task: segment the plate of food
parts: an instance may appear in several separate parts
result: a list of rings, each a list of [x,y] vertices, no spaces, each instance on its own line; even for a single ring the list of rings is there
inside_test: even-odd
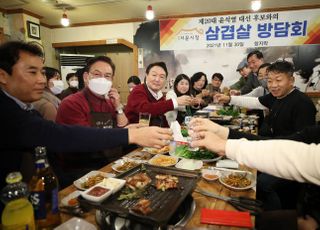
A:
[[[194,150],[190,150],[189,146],[185,144],[178,144],[174,152],[170,152],[170,155],[173,156],[181,158],[198,160],[202,160],[204,162],[213,162],[218,160],[222,158],[222,157],[217,154],[205,149]]]
[[[111,168],[115,171],[121,173],[127,171],[132,168],[133,168],[142,163],[141,161],[132,160],[127,158],[126,159],[122,159],[115,162],[116,163],[111,166]]]
[[[169,152],[170,148],[170,147],[171,146],[167,145],[165,146],[160,149],[148,147],[143,148],[143,150],[141,150],[152,154],[154,155],[157,154],[165,154]]]
[[[178,157],[172,156],[170,156],[159,154],[157,155],[156,155],[148,161],[149,164],[157,166],[161,166],[165,167],[174,166],[178,161],[179,160]]]
[[[66,206],[73,207],[78,205],[79,204],[78,197],[81,193],[81,192],[77,190],[73,192],[68,195],[61,200],[61,204],[64,206]]]
[[[256,179],[254,175],[251,172],[245,171],[241,172],[223,172],[219,179],[220,183],[224,185],[226,187],[230,189],[238,191],[251,189],[252,188],[256,186]]]
[[[135,152],[132,152],[128,154],[124,157],[122,158],[127,159],[128,159],[144,162],[146,162],[154,156],[148,152],[144,151],[145,152],[139,151],[140,152],[133,151]]]
[[[105,178],[111,177],[115,177],[115,174],[102,172],[100,171],[92,171],[75,181],[73,183],[76,188],[80,190],[85,190],[99,183]]]

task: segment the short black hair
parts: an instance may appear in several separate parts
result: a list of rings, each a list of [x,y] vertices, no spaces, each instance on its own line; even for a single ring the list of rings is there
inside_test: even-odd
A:
[[[220,73],[215,73],[213,74],[211,79],[217,78],[222,82],[224,78],[222,74]]]
[[[45,72],[45,76],[46,76],[48,82],[51,78],[52,78],[56,76],[57,72],[61,77],[60,71],[57,69],[50,67],[44,67]]]
[[[288,76],[293,76],[294,70],[295,72],[293,64],[287,61],[283,60],[280,60],[273,63],[267,68],[267,72],[284,73],[290,75]]]
[[[258,69],[257,73],[259,73],[260,69],[268,67],[272,64],[268,63],[263,63]]]
[[[174,86],[173,87],[174,91],[178,97],[184,95],[190,95],[191,86],[191,82],[189,77],[187,75],[183,74],[179,74],[179,76],[178,74],[174,82]],[[183,79],[188,81],[189,85],[189,87],[188,91],[184,94],[180,93],[177,88],[178,83],[182,80],[183,80]]]
[[[107,63],[111,66],[113,73],[113,77],[115,73],[115,65],[112,60],[112,59],[106,56],[96,56],[98,57],[93,57],[87,60],[87,64],[85,68],[85,72],[89,72],[90,69],[92,65],[99,61],[101,61]]]
[[[20,52],[23,51],[42,58],[45,56],[39,46],[33,44],[29,44],[24,42],[18,41],[11,41],[5,43],[0,46],[0,69],[2,69],[8,73],[10,76],[12,73],[12,67],[16,64],[20,57]]]
[[[194,74],[193,75],[190,80],[191,80],[191,85],[193,89],[193,87],[194,83],[201,79],[202,76],[206,77],[205,78],[205,84],[203,88],[203,89],[206,88],[206,87],[208,83],[207,77],[205,73],[201,72],[198,72]]]
[[[251,51],[247,56],[247,61],[251,56],[256,55],[256,56],[258,59],[262,59],[263,57],[263,56],[262,52],[258,50],[253,50],[255,51]]]
[[[70,78],[74,76],[78,78],[80,78],[74,73],[68,73],[66,76],[66,81],[69,81]]]
[[[155,67],[153,66],[158,66],[162,68],[165,72],[166,74],[166,78],[168,75],[168,71],[165,63],[163,62],[157,62],[149,64],[147,68],[146,69],[146,74],[149,74],[151,68]]]
[[[135,83],[133,84],[137,85],[141,84],[141,81],[139,77],[137,76],[130,76],[127,81],[127,84],[131,83]]]

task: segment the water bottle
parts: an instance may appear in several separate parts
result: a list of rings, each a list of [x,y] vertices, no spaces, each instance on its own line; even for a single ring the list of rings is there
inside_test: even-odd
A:
[[[35,230],[34,212],[31,204],[28,199],[29,192],[26,183],[22,182],[22,176],[20,172],[10,172],[6,178],[7,185],[2,189],[1,194],[1,199],[5,206],[2,215],[2,230]]]
[[[31,194],[30,199],[34,209],[36,225],[38,229],[52,229],[61,223],[61,221],[58,206],[58,181],[56,176],[52,170],[47,159],[45,147],[37,147],[35,150],[35,161],[36,173],[32,178],[29,184],[29,189]]]

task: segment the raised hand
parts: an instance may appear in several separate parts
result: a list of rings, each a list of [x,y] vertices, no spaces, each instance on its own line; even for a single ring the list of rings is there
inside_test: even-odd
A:
[[[196,132],[192,134],[193,138],[192,136],[193,141],[191,142],[191,146],[194,147],[202,147],[206,148],[211,151],[215,152],[222,156],[226,155],[225,154],[226,140],[222,139],[217,135],[211,132],[205,131],[201,131],[203,132]]]
[[[129,143],[134,143],[139,145],[142,146],[150,147],[161,148],[166,145],[173,139],[172,132],[170,129],[166,128],[162,128],[153,126],[153,127],[132,128],[128,128],[129,136]],[[148,138],[146,138],[146,133],[148,136]]]
[[[178,96],[177,101],[179,106],[190,105],[192,100],[190,96],[184,95],[179,97]]]
[[[223,104],[225,103],[229,103],[231,98],[229,98],[231,97],[223,94],[217,94],[214,96],[214,100],[218,102],[219,103]]]
[[[190,123],[190,126],[192,126],[193,132],[197,133],[198,132],[211,132],[217,135],[221,138],[223,139],[227,139],[229,133],[229,129],[213,122],[208,119],[202,118],[193,118]]]

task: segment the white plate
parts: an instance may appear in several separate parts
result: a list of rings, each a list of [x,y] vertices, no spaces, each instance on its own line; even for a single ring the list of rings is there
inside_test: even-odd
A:
[[[130,168],[125,170],[121,170],[117,167],[122,166],[126,163],[129,162],[133,162],[137,164],[137,165],[143,163],[140,161],[138,161],[130,159],[126,158],[128,159],[122,159],[115,161],[115,165],[114,163],[111,167],[114,171],[121,173],[127,171],[132,168],[134,167],[132,167]]]
[[[142,150],[154,155],[157,154],[165,154],[169,152],[170,150],[170,146],[168,145],[160,149],[148,147],[144,147]]]
[[[156,155],[148,161],[149,164],[157,166],[161,166],[166,167],[173,166],[178,162],[179,158],[174,156],[170,156],[159,154]]]
[[[200,160],[186,159],[182,159],[182,160],[178,162],[175,166],[177,168],[189,170],[197,170],[202,168],[203,164],[204,163]]]
[[[92,171],[88,173],[82,177],[75,181],[73,183],[76,188],[80,190],[84,190],[87,188],[83,188],[82,185],[85,181],[87,181],[89,177],[95,176],[99,174],[100,174],[104,177],[106,178],[111,177],[115,177],[115,174],[111,173],[107,173],[99,171]]]
[[[228,172],[224,171],[226,172],[222,172],[222,174],[220,178],[219,179],[220,183],[224,185],[226,187],[233,190],[238,191],[247,190],[252,188],[256,186],[256,178],[252,173],[247,171],[245,172]],[[240,175],[245,175],[245,177],[251,181],[251,184],[249,186],[243,187],[241,188],[232,186],[228,184],[223,181],[229,174]]]
[[[100,202],[104,200],[113,193],[111,189],[109,189],[102,185],[102,183],[99,183],[92,187],[82,192],[81,191],[81,196],[85,199],[95,202]],[[92,195],[90,194],[93,190],[97,190],[95,189],[104,189],[109,190],[103,193],[103,194],[99,196]]]
[[[64,206],[70,206],[68,202],[69,202],[69,200],[73,199],[79,196],[81,193],[81,192],[77,190],[73,192],[68,195],[61,200],[61,204]]]
[[[55,228],[53,229],[56,230],[76,230],[74,229],[81,230],[96,230],[97,228],[92,224],[88,222],[83,219],[75,217],[74,217],[69,220]]]
[[[143,162],[146,162],[152,157],[154,156],[146,151],[144,152],[132,152],[128,154],[124,157],[122,158],[127,159],[138,160],[139,162],[139,160]]]
[[[112,190],[112,193],[116,193],[118,191],[125,185],[126,181],[126,180],[115,178],[108,178],[104,179],[101,183],[101,185],[107,188]]]

